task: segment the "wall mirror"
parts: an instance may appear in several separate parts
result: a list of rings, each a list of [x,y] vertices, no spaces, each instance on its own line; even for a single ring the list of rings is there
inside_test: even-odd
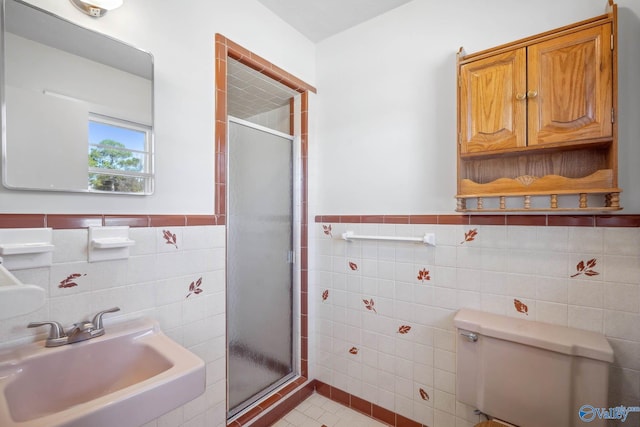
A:
[[[151,54],[112,38],[80,26],[20,0],[2,0],[1,32],[2,42],[0,95],[2,104],[2,183],[7,188],[17,190],[39,190],[131,194],[145,195],[153,193],[153,58]]]

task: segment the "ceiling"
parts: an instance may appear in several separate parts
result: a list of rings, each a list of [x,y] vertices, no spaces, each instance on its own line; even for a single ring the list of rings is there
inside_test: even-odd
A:
[[[315,43],[375,17],[411,1],[412,0],[257,0],[310,40]]]
[[[270,111],[285,105],[289,105],[289,101],[297,92],[259,72],[229,57],[227,63],[228,114],[236,118],[245,119]]]
[[[257,0],[310,40],[315,43],[373,18],[412,0]],[[290,98],[296,95],[295,91],[228,57],[228,115],[243,119],[248,119],[261,113],[267,112],[288,104]]]

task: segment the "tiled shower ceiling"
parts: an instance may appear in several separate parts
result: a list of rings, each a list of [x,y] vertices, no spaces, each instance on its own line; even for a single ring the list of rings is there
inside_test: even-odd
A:
[[[266,76],[261,73],[246,66],[234,59],[228,57],[227,70],[228,114],[236,118],[245,119],[270,111],[289,104],[290,98],[298,94],[297,92]]]

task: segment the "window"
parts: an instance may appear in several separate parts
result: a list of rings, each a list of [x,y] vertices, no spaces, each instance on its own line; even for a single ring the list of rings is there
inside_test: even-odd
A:
[[[95,114],[90,114],[89,121],[89,146],[88,159],[89,167],[88,186],[90,191],[103,192],[115,192],[133,194],[149,194],[153,192],[153,176],[151,128],[144,125]]]

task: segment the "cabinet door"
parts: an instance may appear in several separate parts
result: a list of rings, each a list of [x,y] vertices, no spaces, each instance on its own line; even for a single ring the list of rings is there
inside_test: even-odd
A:
[[[526,50],[523,48],[465,64],[460,67],[459,115],[460,125],[460,153],[466,153],[499,150],[526,146],[526,100],[523,96],[526,92]]]
[[[612,137],[612,71],[611,24],[605,24],[600,26],[588,29],[530,46],[528,52],[528,118],[529,122],[528,145],[569,142],[587,139],[608,137]]]

